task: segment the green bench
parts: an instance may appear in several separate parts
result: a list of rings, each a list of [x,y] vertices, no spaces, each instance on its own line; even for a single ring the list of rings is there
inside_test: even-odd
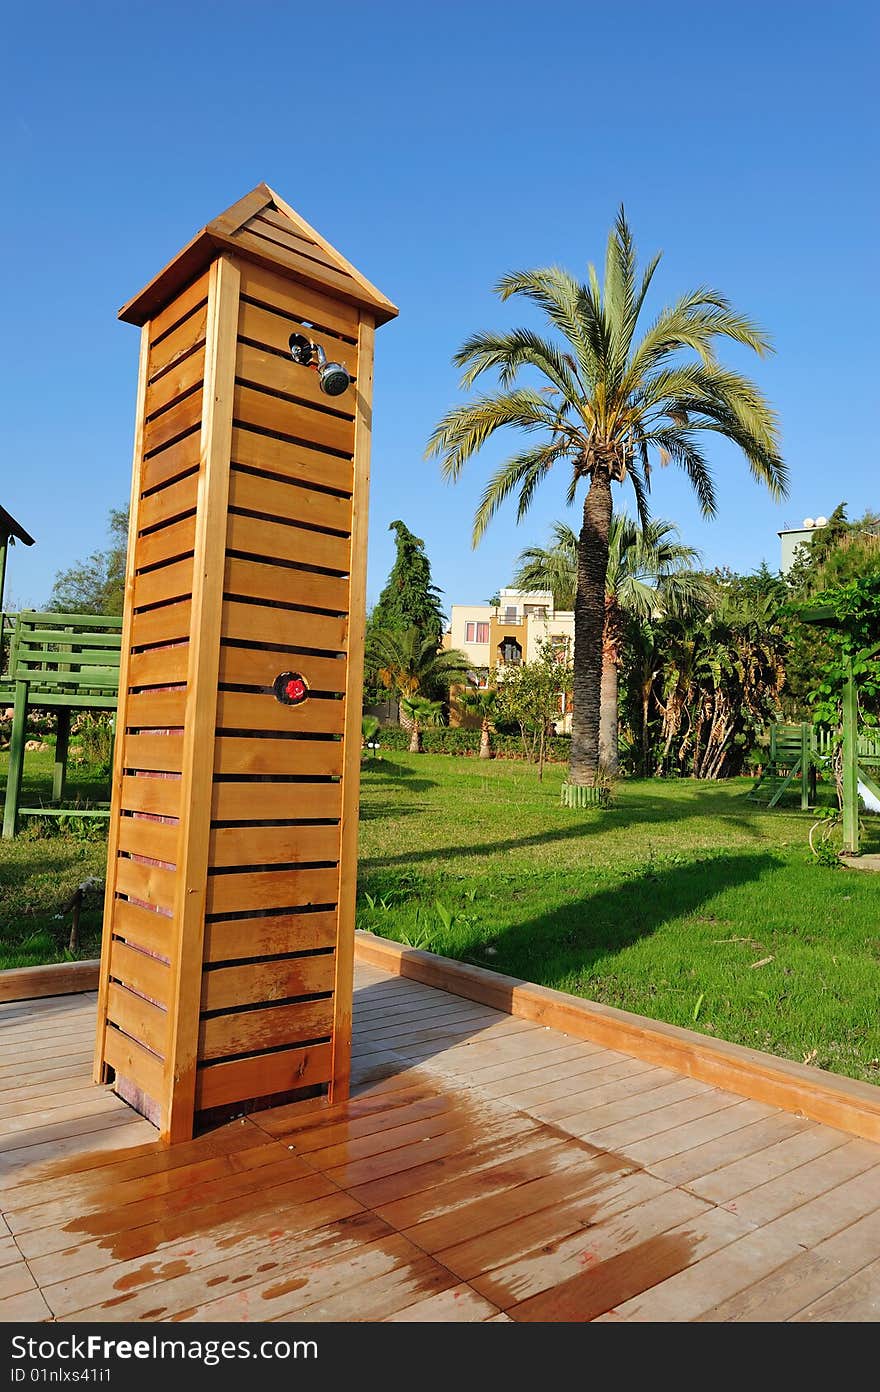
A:
[[[51,815],[109,815],[108,809],[69,809],[63,808],[71,718],[74,711],[117,711],[122,619],[108,616],[24,611],[17,616],[9,647],[6,672],[0,676],[0,704],[14,706],[2,834],[4,838],[14,837],[20,816]],[[57,710],[58,720],[51,806],[33,808],[20,806],[29,707]]]

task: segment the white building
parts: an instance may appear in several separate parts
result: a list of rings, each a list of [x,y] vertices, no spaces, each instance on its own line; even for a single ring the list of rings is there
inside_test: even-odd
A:
[[[540,655],[541,645],[548,641],[561,656],[571,656],[574,640],[574,611],[555,610],[550,591],[525,592],[509,588],[500,591],[498,604],[452,605],[449,629],[444,636],[444,646],[462,651],[471,659],[475,671],[487,673],[486,681],[501,680],[505,668],[536,660]],[[570,699],[561,694],[559,731],[570,729]]]

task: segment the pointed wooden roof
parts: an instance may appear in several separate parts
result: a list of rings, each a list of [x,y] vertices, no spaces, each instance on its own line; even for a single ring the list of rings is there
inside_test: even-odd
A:
[[[300,279],[332,295],[370,310],[379,325],[395,317],[399,310],[349,262],[264,182],[205,226],[118,314],[122,320],[141,325],[151,318],[212,261],[220,250],[230,251]]]
[[[27,546],[34,545],[34,538],[29,535],[17,520],[0,505],[0,540],[11,538],[18,541]]]

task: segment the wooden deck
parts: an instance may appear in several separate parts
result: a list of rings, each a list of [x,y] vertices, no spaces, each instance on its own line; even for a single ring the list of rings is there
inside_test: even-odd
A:
[[[0,1005],[0,1320],[468,1320],[874,1321],[880,1316],[880,1146],[813,1122],[371,967],[360,966],[356,1002],[356,1090],[349,1105],[319,1117],[283,1107],[238,1120],[170,1150],[158,1146],[153,1129],[108,1091],[89,1084],[95,997],[82,995]]]

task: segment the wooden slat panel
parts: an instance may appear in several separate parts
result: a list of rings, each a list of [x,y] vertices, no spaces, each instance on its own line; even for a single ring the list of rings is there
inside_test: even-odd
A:
[[[265,605],[226,601],[223,605],[223,636],[232,640],[273,643],[286,647],[297,647],[336,652],[344,649],[347,635],[347,619],[296,610],[283,609]]]
[[[200,1030],[199,1057],[206,1060],[271,1048],[285,1044],[292,1044],[329,1035],[332,1019],[332,1001],[328,999],[219,1016],[203,1021]]]
[[[294,669],[302,674],[311,690],[342,693],[345,689],[346,667],[344,658],[317,657],[307,654],[294,654],[283,650],[225,646],[221,649],[220,670],[220,681],[224,683],[271,687],[275,679],[281,672]]]
[[[116,899],[113,912],[113,932],[146,951],[161,954],[165,957],[169,956],[172,927],[171,918],[122,899]]]
[[[201,348],[181,361],[148,387],[146,402],[146,416],[148,422],[203,380],[205,369],[205,349]]]
[[[129,665],[128,676],[128,686],[133,687],[158,685],[185,682],[187,675],[189,642],[132,654]]]
[[[151,381],[195,348],[204,344],[207,319],[207,304],[206,299],[159,343],[151,347],[149,366]]]
[[[182,755],[182,736],[178,734],[169,735],[155,734],[134,735],[126,734],[124,740],[123,765],[126,769],[143,770],[162,772],[180,772]]]
[[[158,729],[183,725],[186,705],[186,688],[165,690],[161,689],[129,695],[125,708],[125,716],[128,728],[149,728]]]
[[[241,427],[234,426],[232,438],[232,462],[265,470],[291,479],[318,484],[350,494],[353,486],[353,470],[351,461],[316,449],[312,449]]]
[[[138,569],[142,570],[149,566],[172,559],[193,551],[196,521],[195,517],[190,517],[164,527],[158,531],[138,539],[136,557]]]
[[[296,233],[292,225],[283,215],[268,212],[251,219],[246,226],[247,232],[264,238],[276,244],[296,252],[321,265],[337,271],[341,269],[338,262],[334,260],[312,240]]]
[[[114,938],[110,954],[110,975],[132,990],[162,1005],[167,1004],[170,987],[170,966],[151,955],[140,951]]]
[[[326,1082],[329,1074],[330,1060],[329,1045],[321,1044],[267,1055],[257,1055],[250,1059],[214,1064],[199,1070],[196,1087],[196,1107],[204,1110],[240,1100],[286,1092]]]
[[[132,621],[132,635],[131,640],[133,646],[148,646],[190,638],[191,604],[189,598],[135,614]]]
[[[138,608],[182,597],[187,597],[191,594],[193,583],[193,560],[191,556],[139,575],[135,578],[134,595],[134,607]]]
[[[166,1011],[119,985],[112,983],[108,987],[107,1006],[107,1018],[126,1034],[164,1058],[167,1047],[168,1019]]]
[[[345,335],[353,340],[357,339],[359,315],[356,308],[263,267],[244,261],[241,266],[241,293],[278,311]]]
[[[104,646],[93,648],[83,647],[81,651],[60,652],[48,646],[32,646],[24,642],[19,645],[17,665],[29,668],[38,663],[53,677],[66,678],[76,676],[78,667],[85,669],[81,675],[90,676],[95,669],[106,669],[109,673],[120,665],[120,652]],[[55,638],[62,642],[64,635],[57,634]]]
[[[169,911],[173,908],[176,871],[151,864],[139,862],[125,856],[120,856],[117,863],[116,882],[118,892],[138,901]]]
[[[333,947],[336,940],[336,910],[324,910],[309,913],[266,916],[206,923],[204,957],[206,963],[229,961],[251,956],[256,957]]]
[[[322,285],[338,291],[341,296],[352,295],[360,299],[362,293],[356,281],[346,272],[321,265],[291,249],[286,248],[274,242],[267,244],[267,240],[246,230],[236,233],[235,245],[259,255],[270,255],[274,261],[291,271],[294,275],[310,281],[317,281]]]
[[[195,509],[197,499],[199,478],[198,472],[193,472],[141,499],[138,515],[138,527],[141,532]]]
[[[330,406],[338,416],[354,419],[354,392],[352,388],[337,397],[330,398],[322,391],[317,371],[294,362],[289,353],[283,356],[240,341],[238,345],[236,372],[237,378],[268,391],[281,393],[309,403],[320,409]]]
[[[292,739],[266,737],[257,739],[250,736],[219,736],[215,743],[215,772],[219,774],[260,774],[274,776],[339,776],[342,768],[343,749],[341,741]]]
[[[278,783],[256,780],[252,783],[214,783],[211,816],[215,821],[280,820],[295,817],[326,819],[339,817],[341,807],[341,783]]]
[[[227,594],[266,601],[279,601],[345,613],[348,607],[348,583],[345,578],[315,573],[286,566],[247,560],[232,556],[227,558],[224,589]]]
[[[116,1071],[119,1076],[134,1081],[151,1098],[159,1100],[162,1096],[163,1074],[163,1062],[116,1029],[108,1028],[105,1035],[103,1055],[105,1062]]]
[[[151,454],[199,425],[201,421],[203,393],[199,389],[144,426],[144,454]]]
[[[172,1143],[192,1137],[198,1046],[198,1009],[205,909],[203,896],[207,870],[212,774],[209,750],[214,731],[221,627],[221,603],[225,558],[223,518],[227,508],[234,381],[235,334],[238,316],[239,274],[236,262],[222,256],[210,267],[206,361],[205,397],[210,406],[203,419],[200,446],[204,475],[194,543],[193,637],[189,647],[189,698],[182,754],[183,811],[179,842],[174,942],[175,984],[170,1010],[168,1107],[162,1121],[162,1138]]]
[[[293,332],[301,331],[324,348],[328,360],[342,362],[354,377],[357,371],[357,347],[335,336],[324,334],[312,327],[301,329],[300,323],[289,314],[275,313],[243,300],[240,307],[239,336],[289,356],[289,340]]]
[[[319,566],[345,573],[349,562],[349,544],[346,539],[297,527],[233,513],[228,517],[227,549],[258,557],[279,558],[287,561]]]
[[[177,824],[156,821],[149,818],[124,816],[120,819],[118,843],[120,851],[164,861],[172,865],[176,863],[177,848],[179,829]]]
[[[354,422],[311,407],[300,399],[290,400],[237,382],[234,397],[234,414],[236,423],[246,426],[255,426],[324,448],[351,455],[354,441]],[[160,417],[148,427],[159,426],[165,417]],[[168,414],[181,409],[175,406]],[[289,388],[292,395],[296,388]]]
[[[150,458],[144,461],[141,478],[141,492],[144,493],[163,485],[173,478],[198,465],[200,456],[198,432],[194,432],[161,450]]]
[[[258,476],[233,469],[230,482],[230,505],[237,507],[319,527],[331,527],[347,535],[351,522],[351,504],[349,499],[332,494],[314,491],[298,485]]]
[[[151,359],[158,346],[156,341],[170,330],[197,306],[207,300],[208,286],[208,271],[199,276],[166,307],[157,313],[150,323]]]
[[[301,869],[228,873],[208,876],[206,912],[210,914],[239,912],[267,908],[300,908],[315,904],[331,904],[336,901],[339,875],[336,867],[315,869]]]
[[[266,865],[280,863],[313,862],[338,860],[339,848],[339,825],[297,825],[286,826],[216,828],[212,830],[209,853],[210,865],[217,867],[239,865]]]
[[[203,1011],[229,1009],[276,1000],[288,1000],[303,996],[329,992],[332,988],[335,964],[333,952],[326,954],[234,966],[213,968],[203,973],[201,1007]]]
[[[122,781],[121,808],[130,811],[135,811],[167,816],[178,816],[180,811],[181,782],[179,777],[125,776]]]
[[[254,693],[221,691],[218,695],[217,729],[279,732],[294,731],[313,733],[342,734],[346,701],[311,698],[297,706],[285,706],[279,703],[271,692]]]

